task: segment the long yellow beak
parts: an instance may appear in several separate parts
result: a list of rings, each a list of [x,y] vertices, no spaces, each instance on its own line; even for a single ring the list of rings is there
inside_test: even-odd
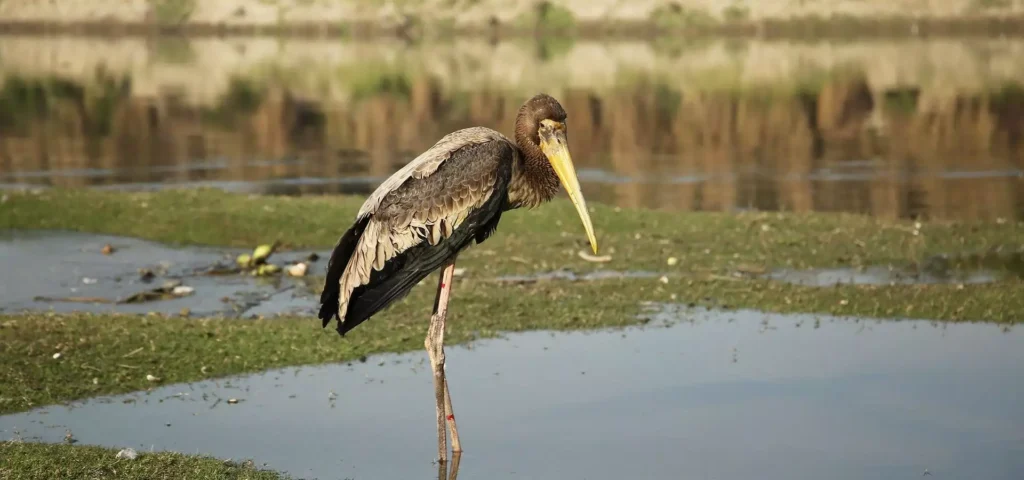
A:
[[[563,132],[558,131],[549,137],[541,139],[541,149],[549,161],[563,186],[567,192],[581,219],[594,253],[598,254],[598,247],[592,224],[567,145],[567,141]]]

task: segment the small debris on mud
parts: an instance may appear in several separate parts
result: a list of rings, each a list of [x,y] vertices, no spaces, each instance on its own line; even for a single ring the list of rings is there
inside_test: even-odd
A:
[[[257,246],[254,250],[251,259],[251,264],[258,265],[265,263],[266,261],[279,246],[279,242],[275,242],[269,245],[266,244]]]
[[[180,281],[167,281],[163,286],[157,288],[139,292],[121,300],[113,302],[123,304],[141,303],[159,300],[182,297],[194,293],[194,287],[183,286]]]
[[[138,270],[139,276],[140,281],[147,283],[151,282],[155,276],[154,272],[149,269],[143,268]]]
[[[131,448],[126,448],[119,451],[116,455],[116,459],[123,459],[132,460],[136,459],[138,455],[136,451]]]
[[[101,253],[105,255],[110,255],[115,252],[115,248],[110,244],[108,243],[103,246],[101,250]]]
[[[262,264],[252,273],[256,276],[267,276],[272,275],[281,271],[281,269],[279,266],[272,264]]]
[[[609,255],[604,255],[600,256],[592,255],[582,250],[578,251],[578,256],[582,259],[586,261],[600,263],[610,262],[613,258]]]
[[[306,275],[308,269],[308,265],[304,262],[300,262],[287,267],[287,275],[294,277],[302,277]]]
[[[160,377],[156,377],[150,374],[147,374],[146,377],[147,381],[153,382],[157,382],[160,381]]]
[[[306,258],[308,262],[315,262],[319,260],[319,258],[320,258],[318,254],[314,252],[315,253],[310,253]]]
[[[231,405],[238,404],[240,400],[235,398],[231,398],[227,400],[227,403]]]

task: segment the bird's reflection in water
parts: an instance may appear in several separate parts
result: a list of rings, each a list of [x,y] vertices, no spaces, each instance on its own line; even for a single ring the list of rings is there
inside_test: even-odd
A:
[[[461,453],[453,453],[448,463],[444,462],[438,462],[438,480],[456,480],[458,473],[461,456]],[[450,473],[447,469],[450,463]]]

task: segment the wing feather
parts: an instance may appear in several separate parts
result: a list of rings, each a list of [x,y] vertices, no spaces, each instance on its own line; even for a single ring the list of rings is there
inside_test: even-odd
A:
[[[512,144],[509,139],[497,131],[484,127],[471,127],[453,132],[443,137],[430,148],[415,158],[383,182],[366,200],[357,214],[357,221],[376,212],[387,196],[400,188],[410,179],[424,179],[429,177],[437,171],[443,163],[451,157],[456,151],[469,146],[497,141]]]
[[[341,277],[338,304],[338,317],[344,321],[351,296],[356,289],[370,283],[374,271],[385,271],[389,262],[412,248],[422,244],[436,246],[452,236],[471,214],[487,204],[495,194],[506,196],[506,191],[495,192],[495,186],[508,184],[511,174],[511,165],[515,160],[516,150],[508,139],[493,131],[498,137],[488,134],[488,129],[466,129],[471,131],[467,141],[458,149],[443,140],[426,153],[435,152],[430,156],[421,156],[409,164],[420,162],[419,169],[413,168],[401,175],[397,173],[382,185],[365,203],[357,221],[368,220],[365,229]],[[443,160],[432,163],[442,150],[451,150]],[[392,185],[399,182],[394,178],[402,178],[397,188]],[[508,177],[498,182],[500,175]]]

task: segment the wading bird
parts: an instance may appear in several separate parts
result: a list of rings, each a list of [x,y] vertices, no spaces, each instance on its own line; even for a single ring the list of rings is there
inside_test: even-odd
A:
[[[503,212],[522,207],[534,208],[557,194],[559,182],[565,188],[581,219],[592,248],[597,254],[597,242],[568,148],[566,130],[566,112],[553,97],[540,93],[523,104],[516,117],[514,142],[495,130],[475,126],[450,133],[383,182],[362,205],[352,226],[340,238],[330,257],[319,316],[325,328],[334,317],[338,319],[337,330],[342,336],[379,311],[406,295],[421,280],[442,266],[433,312],[425,342],[434,376],[437,418],[439,461],[446,461],[446,421],[451,433],[453,452],[462,452],[444,371],[445,359],[443,346],[446,316],[457,254],[475,241],[480,244],[494,232]]]

